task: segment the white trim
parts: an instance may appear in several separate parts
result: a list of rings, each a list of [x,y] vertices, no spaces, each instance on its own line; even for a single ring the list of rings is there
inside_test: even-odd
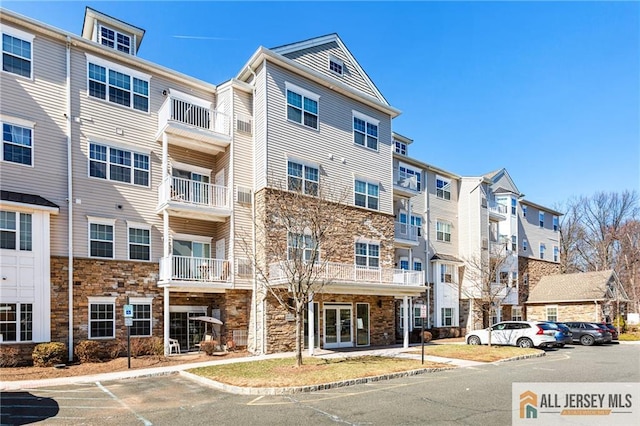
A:
[[[154,296],[150,296],[148,297],[130,297],[129,299],[129,303],[132,304],[152,304],[152,302],[154,298]]]
[[[95,56],[85,52],[85,56],[87,61],[87,70],[89,62],[102,67],[122,73],[126,74],[130,76],[138,79],[147,81],[150,85],[151,75],[137,71],[131,68],[120,65],[114,62],[109,61],[105,59]],[[133,88],[131,88],[131,93],[133,93]],[[106,45],[102,47],[108,48]],[[87,73],[87,81],[88,79],[88,71]],[[148,97],[150,98],[150,92]],[[108,86],[108,81],[106,83]]]
[[[31,59],[33,59],[33,40],[35,39],[35,35],[12,27],[5,24],[1,24],[0,27],[1,33],[5,33],[9,35],[23,40],[28,41],[32,44],[31,55]]]
[[[320,170],[320,163],[310,161],[301,159],[301,157],[298,157],[294,155],[285,153],[284,155],[287,162],[291,161],[292,162],[300,164]]]
[[[113,218],[108,218],[93,216],[87,215],[88,222],[91,223],[101,224],[115,226],[115,223],[117,219]]]
[[[151,225],[143,223],[138,222],[126,221],[127,227],[126,239],[127,249],[127,259],[131,261],[148,262],[152,261],[152,245],[153,247],[151,236]],[[148,243],[149,251],[149,259],[132,259],[131,256],[131,250],[130,252],[132,242],[130,240],[130,229],[138,229],[145,230],[149,232],[149,245]],[[136,244],[141,246],[145,244],[143,244]]]
[[[171,169],[177,169],[192,172],[194,172],[198,174],[207,176],[211,177],[212,169],[209,169],[185,163],[178,162],[171,160],[170,163]]]
[[[172,240],[177,240],[195,242],[207,243],[211,244],[214,238],[205,236],[188,234],[176,233],[172,233],[171,236]]]
[[[317,94],[301,87],[287,81],[285,81],[285,89],[296,93],[319,103],[320,95]],[[286,98],[286,92],[285,94],[285,100]],[[304,112],[304,108],[303,109]]]
[[[127,225],[127,229],[128,228],[149,229],[150,231],[152,226],[149,224],[141,222],[137,222],[126,220],[125,221]]]
[[[378,120],[367,115],[359,112],[355,110],[352,110],[352,116],[368,122],[371,124],[374,124],[379,127],[380,120]]]
[[[343,76],[344,74],[344,61],[341,59],[332,54],[328,54],[328,60],[327,67],[328,65],[328,70],[332,73],[339,76]],[[337,72],[337,71],[331,69],[331,62],[333,62],[340,66],[342,71],[341,72]]]
[[[362,175],[358,175],[360,174],[353,173],[354,186],[355,184],[355,180],[357,180],[376,185],[378,185],[380,191],[381,181],[381,180],[373,178],[365,177]]]
[[[177,90],[169,88],[169,96],[175,98],[182,100],[207,109],[211,109],[212,105],[212,102],[188,94]]]
[[[171,305],[169,309],[169,312],[183,313],[192,312],[196,312],[201,311],[205,316],[207,312],[207,306],[203,306],[183,305]]]
[[[135,153],[147,155],[151,156],[152,150],[141,147],[137,145],[127,143],[127,142],[107,140],[92,136],[87,136],[87,154],[89,154],[90,144],[93,143],[110,147],[126,150]],[[88,159],[91,160],[91,158]]]
[[[35,128],[37,122],[33,121],[24,119],[16,117],[3,114],[0,114],[0,122],[8,124],[11,124],[22,127]]]
[[[367,238],[360,236],[355,236],[354,239],[354,243],[360,243],[373,244],[380,245],[380,240],[376,240]],[[355,251],[355,246],[354,249]]]
[[[88,327],[87,331],[87,335],[90,340],[103,340],[112,339],[116,338],[116,321],[117,317],[116,296],[87,296],[88,300],[87,319],[87,323]],[[91,336],[91,304],[102,304],[107,305],[109,304],[113,306],[113,319],[110,320],[113,324],[111,336],[101,336],[97,337]]]
[[[115,296],[87,296],[88,302],[89,303],[100,303],[102,304],[111,303],[115,304],[117,297]]]

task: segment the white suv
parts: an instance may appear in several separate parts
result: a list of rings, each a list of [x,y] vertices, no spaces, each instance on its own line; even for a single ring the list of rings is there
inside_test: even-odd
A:
[[[491,333],[491,344],[518,346],[523,348],[538,347],[555,347],[557,343],[555,335],[557,331],[557,327],[553,324],[537,321],[506,321],[495,324],[486,329],[472,331],[466,334],[465,339],[466,343],[471,345],[488,344],[489,340],[489,333]]]

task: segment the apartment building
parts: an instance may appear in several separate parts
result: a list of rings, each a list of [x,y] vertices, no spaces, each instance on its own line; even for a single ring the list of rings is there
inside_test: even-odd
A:
[[[1,116],[3,125],[2,192],[2,332],[4,343],[14,342],[28,354],[35,343],[52,340],[68,342],[71,357],[74,343],[84,339],[117,340],[127,335],[122,307],[133,304],[132,337],[161,336],[168,351],[169,339],[177,339],[183,352],[197,347],[205,328],[195,317],[210,316],[221,319],[227,337],[257,353],[293,349],[293,320],[262,290],[247,249],[240,241],[248,237],[272,207],[270,191],[301,191],[313,198],[322,179],[348,192],[349,221],[340,236],[343,245],[329,274],[332,283],[309,304],[307,335],[310,346],[339,347],[392,343],[396,327],[393,308],[400,299],[408,324],[409,300],[424,292],[424,271],[395,268],[394,189],[392,168],[370,166],[392,164],[391,120],[400,112],[391,107],[337,35],[333,34],[272,49],[259,48],[235,77],[219,85],[204,82],[144,60],[137,55],[144,37],[144,30],[87,7],[81,37],[9,11],[2,11],[3,57]],[[278,272],[278,261],[270,269]]]

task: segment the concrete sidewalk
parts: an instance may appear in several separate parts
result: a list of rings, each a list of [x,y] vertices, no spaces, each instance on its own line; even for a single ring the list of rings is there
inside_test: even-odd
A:
[[[169,375],[193,368],[244,362],[249,362],[277,358],[294,357],[296,353],[289,352],[265,355],[252,356],[192,363],[188,363],[170,366],[145,369],[127,370],[93,375],[77,376],[36,380],[10,381],[0,381],[0,391],[22,390],[76,384],[91,383],[151,376]],[[314,356],[322,358],[334,358],[373,355],[374,356],[397,357],[420,360],[422,354],[411,354],[405,352],[419,349],[420,345],[407,348],[401,346],[367,349],[350,348],[336,351],[320,349],[314,350]],[[454,367],[468,367],[486,364],[481,362],[445,358],[425,355],[425,361],[439,362]]]

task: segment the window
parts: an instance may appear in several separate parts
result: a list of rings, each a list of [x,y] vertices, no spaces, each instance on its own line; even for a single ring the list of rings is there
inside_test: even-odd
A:
[[[0,303],[0,335],[4,342],[23,342],[33,340],[33,305],[28,303]]]
[[[27,213],[22,213],[7,211],[0,211],[0,249],[27,251],[33,251],[32,243],[33,239],[32,228],[32,215]]]
[[[420,216],[413,216],[412,214],[411,219],[411,225],[415,226],[417,228],[415,228],[417,232],[417,236],[420,237],[422,233],[422,217]]]
[[[409,270],[409,263],[408,258],[401,258],[400,261],[400,269],[403,270]]]
[[[407,145],[406,143],[395,140],[394,142],[395,146],[395,152],[402,155],[407,155]]]
[[[441,319],[442,323],[441,326],[453,326],[453,320],[454,308],[441,308],[441,314],[442,318]]]
[[[515,198],[511,198],[511,213],[512,215],[516,215],[517,213],[517,201]]]
[[[33,165],[32,131],[32,129],[11,124],[3,123],[2,152],[2,160],[4,161],[27,165]]]
[[[511,320],[514,321],[521,321],[523,320],[522,311],[522,307],[517,306],[513,306],[512,309],[512,316]]]
[[[379,268],[380,246],[376,243],[356,242],[355,247],[355,255],[356,265],[358,266],[370,268]]]
[[[149,112],[149,76],[121,67],[120,67],[87,55],[88,63],[88,92],[89,96],[104,100],[130,108],[145,112]]]
[[[297,163],[292,161],[288,161],[287,167],[288,189],[292,191],[302,192],[309,195],[318,196],[319,168]]]
[[[378,210],[379,206],[379,185],[359,180],[355,180],[355,206],[365,207],[374,210]]]
[[[523,250],[525,253],[528,249],[528,243],[526,239],[524,241],[523,239],[522,246]]]
[[[115,220],[103,219],[90,219],[89,228],[89,244],[90,248],[89,253],[90,257],[113,258],[114,256],[114,228]]]
[[[133,307],[133,324],[130,328],[130,332],[131,336],[152,336],[152,306],[150,298],[131,298],[130,303]]]
[[[132,260],[139,260],[150,261],[150,230],[147,226],[134,225],[130,225],[128,229],[129,259]]]
[[[318,128],[318,108],[319,96],[289,83],[286,83],[287,109],[287,119],[292,121],[317,130]]]
[[[116,31],[104,26],[100,26],[100,35],[99,42],[103,45],[117,50],[126,53],[132,53],[131,46],[131,37],[125,34]]]
[[[499,283],[505,286],[507,286],[509,283],[509,274],[510,273],[501,271],[500,273],[499,271]]]
[[[317,262],[319,259],[319,248],[312,237],[309,235],[296,234],[292,233],[288,233],[288,240],[287,244],[288,250],[288,260],[310,262]]]
[[[546,320],[549,321],[558,321],[558,309],[556,305],[552,305],[554,306],[546,306]]]
[[[553,229],[554,231],[558,231],[559,229],[559,220],[558,216],[553,215]]]
[[[453,283],[453,273],[454,273],[453,269],[453,265],[449,264],[441,264],[440,267],[440,282],[447,283]]]
[[[414,304],[413,307],[413,324],[414,324],[413,328],[415,329],[422,328],[423,324],[423,319],[421,316],[421,310],[423,305],[421,304]]]
[[[515,236],[511,236],[511,250],[513,251],[517,251],[517,237]]]
[[[399,164],[398,179],[399,183],[401,184],[404,182],[410,183],[414,183],[414,185],[409,185],[408,188],[413,189],[417,191],[421,191],[421,173],[408,167]]]
[[[115,338],[115,297],[99,298],[93,298],[89,297],[89,339],[110,338]]]
[[[419,259],[414,259],[413,266],[413,270],[416,271],[422,271],[423,269],[423,265],[421,260]]]
[[[523,205],[522,208],[523,217],[526,217],[527,215],[527,206],[525,205]]]
[[[450,180],[437,176],[436,179],[436,194],[437,198],[447,200],[451,200],[450,184]]]
[[[3,26],[2,31],[2,70],[6,72],[12,73],[23,77],[32,78],[32,48],[33,36],[29,34],[9,27]]]
[[[436,224],[436,236],[437,241],[450,242],[451,242],[451,224],[445,222],[437,221]]]
[[[516,271],[512,271],[511,276],[511,278],[510,287],[514,287],[517,286],[518,278],[518,272]]]
[[[90,143],[89,152],[89,176],[97,178],[121,182],[129,183],[142,186],[149,186],[149,167],[150,169],[149,155],[137,153],[121,149],[98,144],[94,143]]]
[[[354,143],[374,150],[378,150],[378,127],[379,121],[354,111],[353,112],[353,121]]]
[[[553,258],[554,262],[558,262],[559,260],[559,248],[558,246],[554,246],[553,253]]]
[[[546,247],[544,243],[540,243],[539,248],[539,255],[540,259],[544,259]]]
[[[542,229],[544,226],[544,212],[539,212],[539,225]]]
[[[339,75],[343,75],[344,66],[344,62],[341,60],[337,58],[330,54],[329,59],[329,70]]]

